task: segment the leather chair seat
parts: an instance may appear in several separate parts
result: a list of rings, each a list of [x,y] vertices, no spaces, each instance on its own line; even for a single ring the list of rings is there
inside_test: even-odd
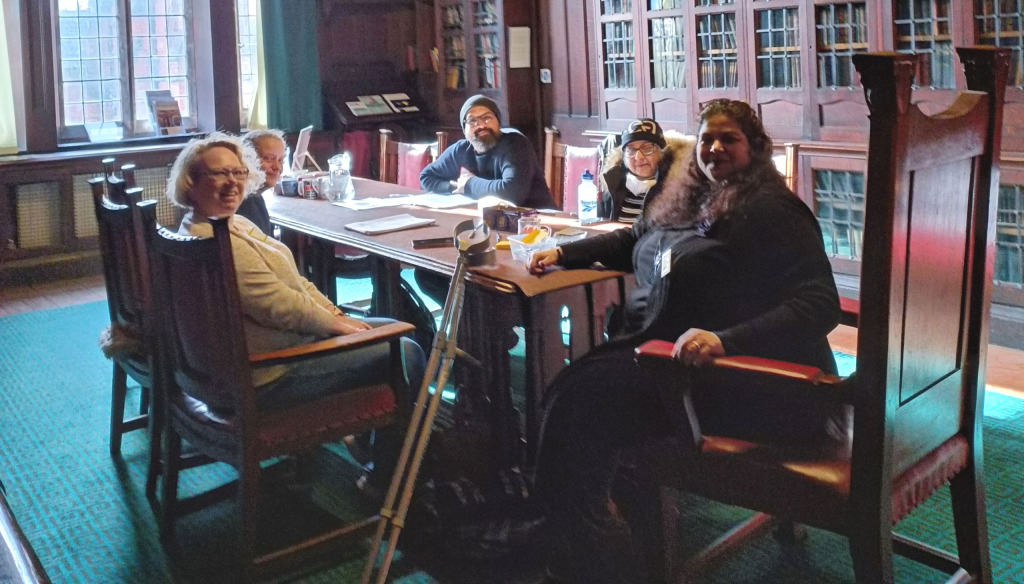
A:
[[[659,475],[670,474],[665,482],[694,493],[713,495],[716,500],[741,507],[756,508],[778,516],[832,530],[846,530],[848,501],[850,492],[850,457],[845,452],[832,456],[790,450],[739,439],[717,436],[704,436],[700,456],[690,457],[678,454],[678,449],[666,445],[648,455],[659,459],[654,465]],[[968,451],[966,441],[958,436],[949,440],[915,465],[899,475],[894,482],[892,505],[892,520],[894,524],[904,517],[966,466]],[[768,509],[768,501],[782,501]]]
[[[266,413],[261,416],[259,445],[266,450],[274,450],[290,443],[302,443],[321,433],[325,429],[336,427],[354,427],[360,432],[379,425],[383,418],[389,423],[393,422],[396,406],[394,394],[389,385],[381,384],[341,392],[327,398],[319,399],[313,404],[302,404],[289,409],[287,416],[277,412]],[[233,434],[237,416],[214,411],[204,402],[182,392],[171,404],[171,414],[180,425],[182,435],[187,441],[190,436],[200,436],[205,443],[216,446],[216,451],[209,454],[214,458],[226,462],[234,459],[238,444]],[[304,423],[288,423],[298,418]],[[299,416],[295,417],[295,412],[302,412]]]

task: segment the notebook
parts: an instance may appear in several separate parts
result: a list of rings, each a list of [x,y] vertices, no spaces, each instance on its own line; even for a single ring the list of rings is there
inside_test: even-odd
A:
[[[435,224],[435,219],[429,218],[421,218],[406,214],[395,215],[371,220],[347,224],[344,228],[368,235],[375,235],[430,225]]]

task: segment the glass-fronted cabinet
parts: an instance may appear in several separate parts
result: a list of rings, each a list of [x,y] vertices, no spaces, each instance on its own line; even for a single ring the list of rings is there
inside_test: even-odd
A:
[[[475,94],[484,94],[494,100],[506,116],[503,121],[527,133],[534,131],[540,124],[535,120],[537,109],[534,105],[537,88],[537,72],[532,54],[527,63],[519,62],[515,68],[510,68],[508,41],[511,29],[516,28],[530,35],[534,29],[532,0],[437,0],[435,5],[439,56],[439,115],[444,126],[459,126],[458,113],[465,98]]]

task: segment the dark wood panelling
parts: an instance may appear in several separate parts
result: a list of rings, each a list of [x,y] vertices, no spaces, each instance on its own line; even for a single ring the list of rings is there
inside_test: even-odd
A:
[[[56,94],[53,87],[54,77],[52,11],[51,2],[21,2],[21,27],[22,49],[25,61],[23,65],[25,114],[26,146],[29,151],[51,151],[57,148],[56,115]]]

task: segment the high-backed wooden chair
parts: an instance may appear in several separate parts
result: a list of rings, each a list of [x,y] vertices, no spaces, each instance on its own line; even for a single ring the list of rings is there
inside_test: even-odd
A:
[[[413,188],[420,188],[419,175],[423,168],[435,160],[447,147],[447,133],[441,130],[436,133],[437,141],[432,143],[407,143],[394,140],[392,131],[383,127],[379,131],[380,151],[379,165],[381,181],[405,186]]]
[[[164,423],[162,499],[159,517],[162,537],[171,538],[176,517],[211,499],[207,492],[179,501],[177,494],[182,439],[209,458],[232,465],[240,473],[235,489],[240,518],[239,542],[242,565],[240,581],[250,582],[256,574],[277,565],[277,560],[294,562],[323,545],[375,523],[376,516],[315,536],[282,550],[256,555],[260,461],[300,451],[370,429],[401,422],[411,406],[403,401],[408,394],[401,361],[400,337],[412,331],[412,325],[398,323],[280,351],[249,356],[246,347],[238,288],[226,218],[213,221],[214,237],[209,239],[181,236],[157,226],[153,214],[143,215],[154,289],[157,348],[157,370]],[[263,413],[256,408],[252,369],[291,363],[382,343],[390,344],[389,381],[348,390],[272,413]]]
[[[810,367],[741,356],[716,359],[712,367],[686,368],[667,358],[672,344],[654,340],[638,348],[638,362],[656,372],[660,384],[668,387],[681,376],[690,376],[695,389],[707,383],[742,384],[789,399],[845,404],[853,407],[852,455],[797,456],[776,447],[720,436],[702,435],[696,415],[675,468],[658,478],[705,497],[846,535],[858,583],[893,583],[893,551],[953,575],[950,582],[991,582],[982,469],[982,421],[1002,112],[1009,53],[1004,49],[959,49],[969,86],[945,112],[929,118],[910,102],[915,56],[892,54],[864,54],[853,57],[865,89],[870,119],[863,264],[856,373],[842,379]],[[894,533],[893,526],[947,482],[950,488],[958,554],[951,554]],[[681,569],[683,578],[735,542],[727,538]],[[763,523],[765,514],[751,520]]]
[[[107,353],[113,362],[110,435],[110,451],[112,456],[120,456],[122,436],[127,432],[146,428],[150,421],[149,412],[154,380],[152,362],[152,325],[149,321],[149,305],[151,301],[150,279],[138,206],[143,189],[134,186],[132,174],[133,165],[126,165],[126,177],[117,177],[112,173],[110,160],[105,166],[105,176],[89,180],[93,198],[111,324],[107,334]],[[141,387],[138,414],[125,419],[127,383],[129,377]],[[146,491],[151,496],[155,490],[155,478],[159,468],[151,455]],[[155,454],[160,446],[158,436],[150,436],[151,454]],[[146,202],[155,208],[156,202]]]
[[[577,206],[576,189],[580,182],[580,177],[585,170],[589,170],[594,176],[597,185],[601,163],[598,148],[576,147],[567,145],[559,141],[560,133],[555,127],[545,127],[544,169],[545,179],[557,207],[569,212],[576,212]]]

